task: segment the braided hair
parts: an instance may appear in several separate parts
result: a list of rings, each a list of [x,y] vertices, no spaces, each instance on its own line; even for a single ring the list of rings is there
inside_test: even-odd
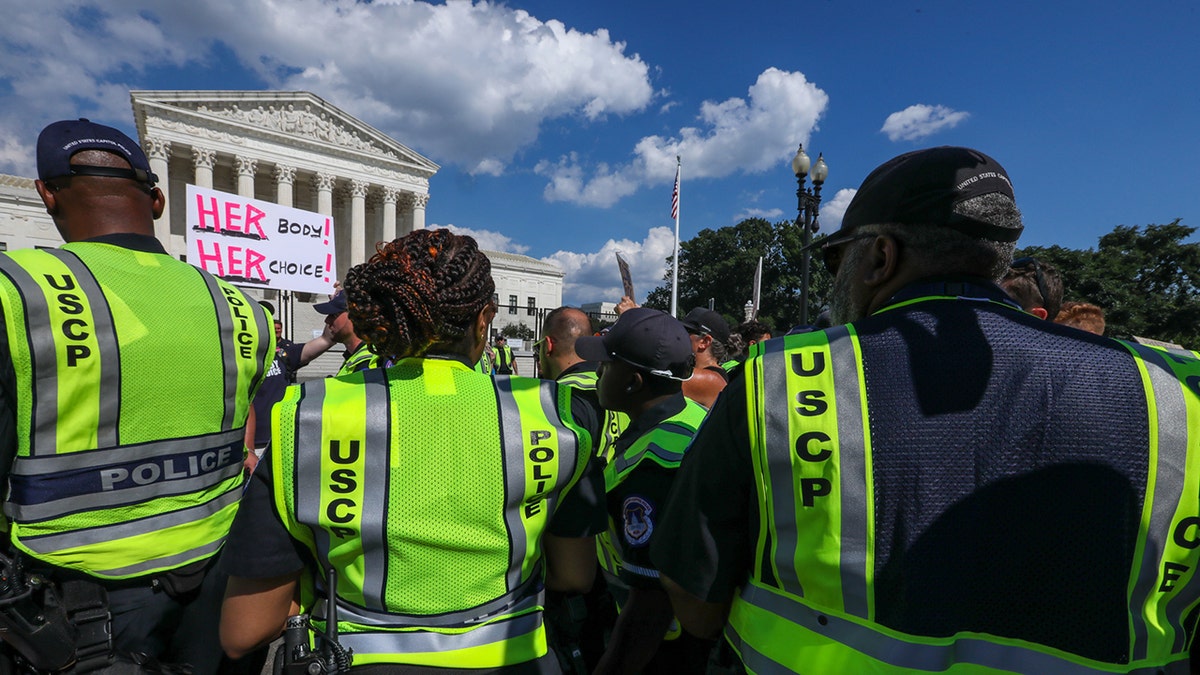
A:
[[[495,287],[488,258],[479,251],[476,241],[469,236],[457,235],[445,229],[431,230],[420,229],[379,247],[370,260],[351,269],[345,280],[349,316],[357,333],[374,353],[394,359],[424,355],[432,349],[454,351],[460,348],[479,314],[492,300]]]

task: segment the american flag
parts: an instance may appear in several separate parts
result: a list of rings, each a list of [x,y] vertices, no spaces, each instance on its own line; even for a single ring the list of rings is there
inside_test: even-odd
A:
[[[677,168],[672,199],[671,214],[671,219],[677,219],[678,217],[679,198],[680,178],[680,165],[677,163]]]

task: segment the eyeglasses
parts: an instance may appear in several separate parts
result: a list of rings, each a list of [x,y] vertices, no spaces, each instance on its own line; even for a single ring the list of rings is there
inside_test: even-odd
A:
[[[1047,304],[1049,295],[1042,268],[1039,261],[1033,257],[1022,257],[1011,261],[1010,269],[1022,271],[1032,266],[1035,272],[1037,286],[1042,302],[1043,307]]]
[[[547,343],[549,336],[545,336],[534,343],[532,349],[535,354],[539,354],[544,345]]]
[[[834,244],[823,247],[821,250],[823,261],[831,276],[836,276],[842,261],[843,255],[846,245],[854,241],[863,239],[872,238],[879,236],[878,234],[870,233],[860,233]]]

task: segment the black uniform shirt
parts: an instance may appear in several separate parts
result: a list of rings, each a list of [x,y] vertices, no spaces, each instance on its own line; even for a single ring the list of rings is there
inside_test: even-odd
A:
[[[1127,585],[1136,552],[1141,508],[1146,495],[1148,422],[1145,394],[1132,354],[1118,342],[1042,320],[1010,307],[1012,302],[992,283],[939,280],[904,289],[890,304],[937,294],[958,297],[892,307],[853,324],[861,346],[865,392],[868,401],[874,523],[873,589],[877,623],[908,634],[945,637],[961,631],[977,631],[1034,642],[1113,663],[1128,657]],[[751,571],[759,527],[759,505],[750,456],[746,378],[735,378],[715,405],[684,460],[651,553],[660,571],[694,595],[709,602],[728,602]],[[770,583],[770,564],[759,572]]]

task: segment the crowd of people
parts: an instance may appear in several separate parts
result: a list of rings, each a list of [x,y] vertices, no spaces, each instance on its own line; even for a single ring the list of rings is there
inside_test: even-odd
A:
[[[8,534],[0,556],[0,673],[258,673],[278,639],[279,673],[866,673],[871,672],[1188,673],[1200,595],[1200,354],[1108,340],[1098,306],[1063,302],[1063,283],[1052,265],[1012,255],[1023,226],[1008,175],[996,160],[974,149],[943,147],[905,153],[871,172],[848,206],[839,230],[811,245],[835,280],[826,325],[774,332],[753,319],[733,328],[713,309],[695,308],[680,319],[623,299],[619,320],[601,335],[584,312],[567,306],[548,313],[534,348],[538,377],[521,377],[508,342],[489,333],[496,310],[490,263],[471,237],[422,229],[380,246],[317,311],[327,316],[325,332],[302,345],[283,340],[274,307],[166,254],[152,233],[165,199],[138,144],[115,129],[80,120],[51,123],[37,140],[38,192],[67,244],[58,249],[0,253],[0,301],[5,328],[0,361],[0,444]],[[295,384],[295,372],[338,343],[346,350],[339,375]]]

